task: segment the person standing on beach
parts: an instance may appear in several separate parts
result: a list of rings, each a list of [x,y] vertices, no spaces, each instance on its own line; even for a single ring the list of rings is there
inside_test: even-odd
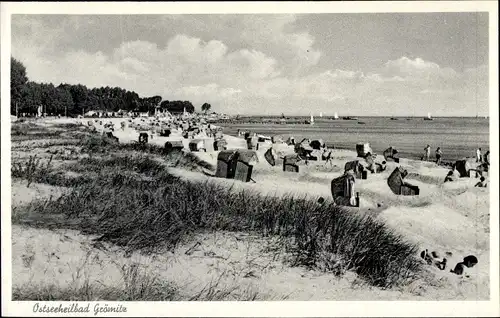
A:
[[[476,162],[482,162],[482,157],[481,148],[478,148],[476,152]]]
[[[489,161],[489,157],[490,151],[486,151],[485,155],[484,156],[484,164],[485,162],[488,166],[490,164]]]
[[[441,162],[442,152],[439,146],[436,150],[436,163],[438,166]]]
[[[429,161],[430,157],[430,145],[427,145],[424,149],[425,153],[424,154],[425,161]]]

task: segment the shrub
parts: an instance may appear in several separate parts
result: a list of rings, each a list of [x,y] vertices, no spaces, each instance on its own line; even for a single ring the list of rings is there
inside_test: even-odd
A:
[[[53,156],[51,156],[46,165],[40,164],[41,159],[36,156],[30,156],[29,160],[25,162],[16,162],[12,163],[11,172],[12,177],[27,179],[27,187],[29,187],[33,181],[35,181],[40,178],[48,174],[51,170],[51,164]]]
[[[85,233],[100,235],[99,239],[125,247],[128,251],[141,250],[145,252],[155,252],[162,248],[173,248],[196,232],[208,230],[244,231],[279,236],[291,243],[295,264],[318,267],[339,274],[352,269],[373,285],[389,287],[413,278],[420,270],[420,264],[416,258],[417,248],[392,231],[384,224],[372,218],[360,216],[328,203],[318,206],[316,198],[286,196],[279,198],[261,195],[247,191],[236,191],[211,182],[200,183],[182,180],[165,171],[165,166],[182,166],[194,169],[212,166],[190,153],[178,152],[166,153],[163,148],[148,144],[119,144],[107,138],[94,134],[88,134],[79,142],[82,149],[90,154],[112,152],[124,152],[129,155],[115,155],[105,158],[90,156],[69,167],[72,171],[82,171],[84,175],[70,177],[62,172],[49,171],[50,160],[46,168],[40,166],[36,156],[30,159],[26,165],[14,164],[12,170],[14,176],[28,179],[29,184],[34,180],[54,185],[74,187],[73,191],[56,200],[35,202],[16,211],[15,222],[30,223],[22,215],[39,216],[38,221],[46,218],[52,224],[58,222],[57,226],[81,230]],[[131,152],[143,152],[147,154],[130,156]],[[154,159],[157,154],[164,159],[164,163]]]
[[[112,286],[104,286],[97,281],[91,281],[87,276],[82,282],[75,280],[65,287],[61,287],[54,284],[47,286],[31,285],[17,286],[13,288],[12,295],[13,300],[30,301],[138,301],[169,301],[174,300],[177,295],[177,289],[170,284],[163,282],[159,276],[147,273],[135,263],[128,265],[123,265],[121,269],[122,277],[122,285]],[[77,277],[79,273],[75,273],[74,277]]]
[[[347,270],[353,270],[372,284],[378,286],[389,287],[412,278],[419,270],[419,262],[415,259],[416,247],[406,242],[382,223],[368,217],[363,217],[343,210],[332,204],[317,205],[314,200],[289,196],[281,199],[248,192],[237,192],[209,182],[198,183],[181,180],[165,172],[157,174],[154,179],[144,180],[120,172],[110,173],[104,170],[92,181],[77,186],[73,192],[56,201],[29,205],[30,212],[41,215],[49,213],[66,215],[66,219],[61,226],[79,229],[86,233],[100,235],[100,239],[125,247],[128,251],[141,250],[148,252],[155,252],[164,247],[173,248],[180,242],[200,230],[219,230],[259,232],[265,235],[276,235],[292,239],[295,246],[296,265],[319,266],[340,274]]]

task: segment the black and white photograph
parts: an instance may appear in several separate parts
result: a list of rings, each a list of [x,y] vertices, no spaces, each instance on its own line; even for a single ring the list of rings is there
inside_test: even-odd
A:
[[[390,2],[353,5],[345,3],[272,3],[264,13],[265,3],[202,4],[203,12],[188,3],[145,5],[142,13],[134,3],[107,3],[101,11],[98,3],[42,6],[40,11],[21,5],[2,3],[2,306],[8,300],[9,314],[22,313],[37,317],[50,314],[95,316],[150,315],[142,310],[168,305],[186,301],[186,318],[198,304],[226,304],[229,300],[262,307],[268,300],[285,308],[299,301],[327,301],[323,315],[335,315],[337,302],[349,301],[359,314],[364,302],[392,301],[449,303],[441,312],[460,316],[451,300],[479,315],[499,315],[498,296],[498,3],[466,1],[407,6],[392,10]],[[266,316],[294,316],[289,307]],[[158,308],[158,316],[173,314]],[[389,315],[391,302],[381,308]],[[235,310],[234,315],[253,315]],[[304,315],[317,313],[312,307]]]

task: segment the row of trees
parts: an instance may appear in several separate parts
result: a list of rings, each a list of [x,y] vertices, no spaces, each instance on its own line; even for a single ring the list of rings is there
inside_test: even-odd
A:
[[[43,106],[43,112],[50,114],[71,116],[80,115],[87,111],[96,110],[115,112],[119,110],[138,112],[154,112],[157,106],[172,113],[187,112],[193,113],[195,109],[190,101],[162,101],[162,96],[156,96],[141,98],[137,93],[117,87],[103,87],[90,89],[83,85],[60,84],[59,86],[43,83],[37,83],[29,80],[26,74],[26,69],[23,64],[11,57],[11,114],[15,115],[24,113],[33,115],[37,113],[39,106]],[[202,106],[202,111],[207,112],[212,107],[205,102]]]

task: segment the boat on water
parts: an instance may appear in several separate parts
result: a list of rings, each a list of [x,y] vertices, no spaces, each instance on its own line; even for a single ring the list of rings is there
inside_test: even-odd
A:
[[[345,116],[341,118],[344,120],[357,120],[357,118],[348,116]]]
[[[309,123],[310,125],[314,125],[314,118],[312,114],[311,113],[311,117]]]
[[[433,120],[430,113],[428,113],[427,117],[424,117],[424,120]]]
[[[338,112],[335,112],[334,117],[331,119],[336,120],[340,119],[339,118],[338,114],[336,113]]]
[[[358,124],[366,124],[366,123],[362,121],[358,121]]]
[[[323,117],[322,112],[320,112],[320,117]]]
[[[389,118],[392,120],[398,120],[398,118],[394,117]]]

